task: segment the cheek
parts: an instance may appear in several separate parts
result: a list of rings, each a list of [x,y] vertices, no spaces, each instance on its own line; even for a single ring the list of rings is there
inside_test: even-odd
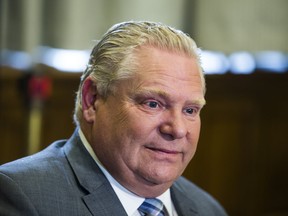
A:
[[[192,138],[193,136],[194,138],[195,139],[193,140],[198,141],[200,133],[201,127],[201,120],[199,116],[198,118],[194,123],[193,121],[193,125],[191,127],[192,129],[190,130]]]
[[[130,122],[131,122],[128,110],[125,106],[115,106],[115,104],[109,104],[109,105],[105,114],[105,117],[102,116],[103,121],[105,121],[107,127],[109,131],[110,129],[111,136],[115,136],[119,138],[123,138],[128,135],[127,134],[131,124]]]
[[[133,106],[130,106],[125,108],[118,114],[118,118],[117,122],[119,127],[119,124],[121,128],[126,131],[127,135],[134,139],[143,139],[143,137],[148,138],[149,134],[153,131],[153,129],[157,127],[157,122],[159,122],[160,121],[154,118],[156,117],[152,117],[140,111],[137,107]]]
[[[200,121],[198,122],[192,126],[191,125],[191,129],[189,135],[187,137],[189,145],[189,151],[188,149],[189,155],[191,155],[192,158],[193,156],[194,155],[197,148],[198,143],[200,135],[200,130],[201,126]]]
[[[140,144],[144,139],[147,135],[145,128],[146,123],[139,119],[135,114],[136,113],[124,111],[126,109],[122,109],[122,110],[111,117],[109,117],[114,119],[111,119],[109,128],[111,137],[113,137],[113,142],[118,143],[116,147],[119,150],[116,150],[125,154],[130,152],[129,157],[131,157],[131,153],[135,154],[134,150],[135,152],[141,146]]]
[[[150,117],[142,118],[139,116],[129,120],[130,131],[129,131],[131,136],[132,135],[135,142],[140,143],[146,142],[150,142],[154,140],[154,139],[158,139],[159,134],[158,130],[159,124],[157,120],[149,118]]]

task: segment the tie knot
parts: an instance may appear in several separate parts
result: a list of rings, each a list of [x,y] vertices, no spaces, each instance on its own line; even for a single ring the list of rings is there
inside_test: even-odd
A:
[[[142,216],[164,216],[163,205],[162,201],[158,200],[160,199],[152,198],[147,198],[141,205],[138,209],[140,212]]]

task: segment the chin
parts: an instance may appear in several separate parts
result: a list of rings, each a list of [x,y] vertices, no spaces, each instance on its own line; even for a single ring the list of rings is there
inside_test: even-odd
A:
[[[170,185],[180,176],[178,175],[174,175],[176,174],[170,175],[172,174],[167,175],[167,173],[163,173],[159,174],[146,176],[146,181],[147,181],[153,184],[154,185],[170,184]]]

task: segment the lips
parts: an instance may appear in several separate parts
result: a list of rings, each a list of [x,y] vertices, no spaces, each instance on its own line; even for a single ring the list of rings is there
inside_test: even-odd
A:
[[[155,152],[163,153],[168,154],[173,154],[171,155],[175,154],[179,154],[181,152],[178,151],[165,149],[152,147],[145,147],[148,149]]]

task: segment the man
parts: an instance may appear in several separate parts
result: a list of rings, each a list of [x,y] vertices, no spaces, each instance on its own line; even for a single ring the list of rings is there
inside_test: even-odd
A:
[[[134,216],[139,215],[186,215],[227,215],[221,206],[208,194],[181,176],[187,165],[195,153],[200,131],[200,112],[205,103],[205,83],[197,52],[197,47],[193,40],[182,32],[158,23],[148,22],[125,22],[114,26],[108,31],[93,49],[87,68],[82,77],[76,100],[75,121],[78,127],[72,137],[67,141],[58,141],[39,153],[2,166],[0,170],[0,215],[95,215],[99,216],[124,215]],[[156,214],[147,213],[151,210]]]

